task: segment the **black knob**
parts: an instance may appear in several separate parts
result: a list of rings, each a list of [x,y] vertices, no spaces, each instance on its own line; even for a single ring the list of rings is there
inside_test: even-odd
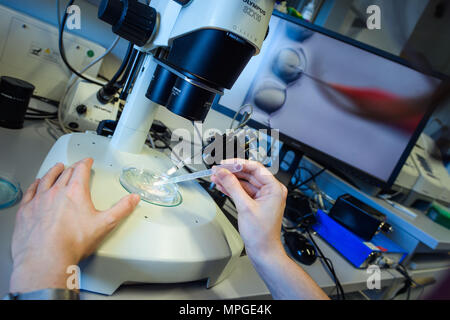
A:
[[[73,129],[78,129],[79,127],[78,123],[72,122],[70,124],[69,122],[69,127]]]
[[[114,33],[138,46],[144,46],[148,41],[152,35],[156,26],[157,17],[157,13],[155,9],[145,4],[141,3],[136,0],[103,0],[99,7],[98,17],[102,20],[112,25]]]
[[[87,111],[87,106],[85,105],[80,105],[76,107],[76,112],[80,115],[82,115],[86,113]]]
[[[394,231],[393,230],[393,229],[391,225],[385,222],[384,222],[380,225],[380,229],[381,231],[386,233]]]
[[[173,0],[183,6],[186,6],[187,4],[191,4],[189,3],[193,0]]]
[[[99,7],[98,16],[100,19],[108,23],[108,24],[115,25],[119,20],[122,15],[123,9],[124,8],[123,4],[120,0],[118,1],[114,0],[112,1],[102,1]]]

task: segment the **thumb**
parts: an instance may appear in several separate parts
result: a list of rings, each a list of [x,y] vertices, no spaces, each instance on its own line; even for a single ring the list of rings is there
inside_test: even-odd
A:
[[[130,215],[134,210],[138,204],[140,200],[140,196],[135,194],[131,194],[121,199],[116,205],[111,208],[101,213],[102,218],[103,222],[114,227],[116,225],[123,219]]]
[[[233,200],[236,206],[240,208],[248,207],[251,202],[254,201],[243,188],[236,176],[229,171],[225,169],[221,169],[214,175],[217,177],[218,181],[225,190],[230,196]]]

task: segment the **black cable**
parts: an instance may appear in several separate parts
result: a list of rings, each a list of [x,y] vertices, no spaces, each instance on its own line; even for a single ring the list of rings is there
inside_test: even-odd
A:
[[[54,106],[58,108],[60,103],[59,101],[54,100],[46,98],[41,96],[33,95],[32,98],[36,99],[43,102]]]
[[[342,300],[346,300],[344,291],[340,282],[335,272],[334,267],[330,259],[325,256],[315,241],[309,229],[307,228],[306,230],[308,234],[311,241],[319,254],[319,256],[321,256],[332,275],[333,275],[335,283],[337,288],[337,292],[340,297]]]
[[[294,187],[289,190],[289,192],[288,196],[293,194],[292,193],[297,189],[301,190],[300,188],[305,185],[311,181],[315,181],[315,179],[319,176],[325,171],[326,171],[326,168],[324,168],[320,170],[320,171],[313,175],[308,179],[304,181],[299,184],[295,185]]]
[[[107,82],[110,80],[104,76],[100,74],[99,73],[97,77],[106,81]]]
[[[59,42],[58,42],[60,54],[62,59],[64,63],[70,71],[79,77],[91,83],[98,84],[96,85],[103,86],[103,84],[99,82],[93,80],[86,77],[74,69],[70,64],[67,59],[65,52],[63,37],[64,33],[65,26],[68,18],[68,8],[74,4],[74,0],[70,0],[66,8],[61,24],[59,32]]]
[[[37,117],[39,116],[30,115],[26,115],[24,119],[27,120],[40,120],[51,119],[55,119],[57,118],[56,114],[55,116],[41,116]]]
[[[139,51],[133,48],[135,47],[130,43],[132,49],[129,56],[127,53],[128,59],[127,57],[128,61],[127,66],[125,71],[122,75],[121,79],[118,82],[118,86],[120,86],[122,88],[125,84],[134,66],[134,62],[136,59],[137,54],[138,56]]]
[[[129,73],[127,69],[128,74],[126,79],[124,75],[123,79],[125,80],[122,86],[122,90],[120,94],[119,99],[126,101],[130,91],[132,87],[133,86],[141,68],[143,62],[143,58],[145,55],[144,53],[136,50],[136,54],[134,58],[134,61],[131,61],[129,65],[130,71],[129,69]]]
[[[30,113],[30,114],[45,115],[57,115],[57,112],[49,112],[37,109],[30,107],[29,108],[28,106],[27,111],[33,111],[31,112]]]
[[[298,188],[299,188],[308,183],[311,181],[315,180],[318,176],[320,176],[325,170],[326,172],[326,168],[324,168],[322,169],[318,172],[312,176],[311,177],[295,187]]]
[[[125,56],[123,60],[121,65],[118,70],[112,78],[112,79],[97,92],[97,97],[100,102],[105,104],[112,100],[119,90],[123,88],[125,80],[128,75],[124,75],[124,71],[129,72],[130,66],[133,63],[130,63],[131,57],[135,54],[134,45],[130,42]],[[123,78],[119,81],[117,80],[123,75]]]
[[[33,114],[26,114],[25,117],[26,120],[43,119],[56,119],[57,117],[57,115],[49,115],[45,116]]]
[[[392,300],[394,299],[401,294],[406,290],[406,300],[410,300],[410,297],[412,288],[412,284],[415,284],[418,288],[422,288],[422,292],[420,295],[423,293],[425,286],[417,283],[417,282],[413,280],[411,276],[409,274],[406,268],[403,264],[399,263],[395,268],[398,272],[404,276],[406,280],[405,282],[405,286],[398,291],[391,299]]]
[[[135,50],[134,49],[134,45],[130,42],[125,56],[123,60],[121,65],[118,70],[115,74],[111,79],[104,87],[115,87],[116,85],[120,86],[124,84],[118,83],[118,80],[122,75],[127,68],[128,65]],[[126,81],[122,79],[124,81],[122,82]]]
[[[331,269],[330,271],[334,278],[336,278],[336,274],[332,260],[328,258],[323,256],[319,256],[319,258],[329,263],[331,267]],[[337,283],[335,281],[336,288],[336,292],[339,297],[343,300],[342,298],[343,294],[343,290],[342,292],[340,288],[339,290]]]
[[[172,149],[170,145],[163,137],[156,133],[154,133],[150,135],[152,135],[152,138],[155,144],[155,148],[158,149],[168,149],[172,151]],[[163,144],[163,146],[160,146],[156,145],[156,142],[162,142]]]
[[[295,180],[295,184],[294,182],[295,188],[297,188],[301,191],[305,191],[309,188],[306,185],[306,189],[302,189],[299,187],[296,186],[300,184],[298,183],[302,183],[302,179],[301,181],[302,176],[301,174],[303,169],[309,173],[310,177],[314,177],[314,173],[309,169],[305,167],[301,166],[295,172],[293,177]],[[315,179],[314,180],[315,182]]]

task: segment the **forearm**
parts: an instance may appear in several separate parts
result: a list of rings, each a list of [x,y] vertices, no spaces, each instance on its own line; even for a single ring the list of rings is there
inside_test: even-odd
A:
[[[288,257],[281,244],[278,248],[255,254],[249,252],[249,257],[257,271],[268,287],[274,299],[301,300],[328,300],[329,298],[324,292],[308,274],[304,270]]]

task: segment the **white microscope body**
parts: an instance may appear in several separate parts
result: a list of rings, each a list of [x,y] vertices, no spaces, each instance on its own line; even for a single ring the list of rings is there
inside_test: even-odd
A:
[[[190,119],[203,120],[216,94],[233,84],[248,61],[238,62],[231,51],[218,59],[236,60],[230,65],[242,64],[227,81],[221,83],[202,74],[202,70],[213,70],[211,77],[223,77],[214,70],[217,64],[202,66],[206,61],[195,62],[196,54],[206,54],[211,48],[191,48],[182,43],[176,48],[176,41],[192,35],[200,44],[208,32],[221,32],[224,42],[239,46],[252,55],[258,54],[266,35],[274,4],[274,0],[195,0],[191,1],[153,0],[151,5],[157,13],[154,30],[136,48],[146,53],[145,57],[113,137],[109,138],[89,133],[66,134],[57,141],[47,156],[37,176],[42,177],[55,163],[61,162],[68,166],[86,157],[92,157],[94,161],[91,188],[92,201],[98,210],[108,209],[129,193],[120,184],[119,177],[123,168],[132,165],[163,173],[173,166],[170,158],[144,145],[159,104],[148,99],[149,84],[158,81],[155,71],[163,65],[178,82],[169,84],[169,102],[172,106],[172,111]],[[205,190],[196,182],[186,182],[178,186],[183,199],[181,205],[172,208],[158,206],[141,201],[134,213],[116,228],[105,240],[93,255],[81,263],[81,289],[94,292],[110,295],[123,283],[175,283],[206,280],[208,288],[225,279],[232,271],[243,249],[243,243],[238,233],[226,218]],[[112,24],[129,19],[131,26],[119,26],[114,29],[134,30],[132,24],[141,20],[128,16],[136,4],[134,0],[103,1],[99,9],[111,13],[107,18]],[[187,62],[175,54],[181,49],[191,60]],[[216,52],[226,51],[227,46],[217,42],[219,47]],[[207,97],[202,96],[199,103],[198,89],[205,91]],[[203,105],[199,113],[193,109]],[[189,45],[196,42],[189,37]],[[189,110],[181,110],[185,106],[191,106]],[[212,39],[218,39],[214,33]],[[118,8],[123,10],[118,14]],[[182,99],[174,102],[170,100]]]

